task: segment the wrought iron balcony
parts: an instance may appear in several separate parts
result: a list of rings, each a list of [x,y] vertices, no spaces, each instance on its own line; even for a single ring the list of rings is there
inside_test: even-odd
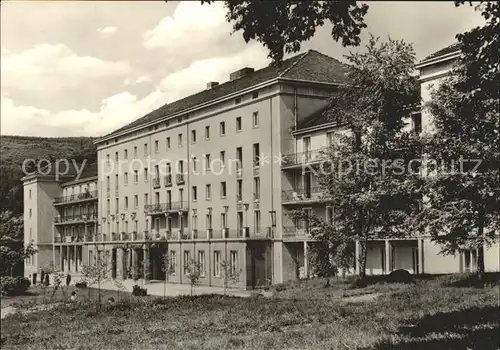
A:
[[[306,227],[298,226],[300,227],[294,226],[284,226],[282,230],[282,236],[285,237],[310,237],[310,228]]]
[[[321,150],[311,150],[311,151],[289,154],[282,157],[281,166],[283,167],[287,167],[299,165],[309,164],[313,163],[320,162],[322,158]]]
[[[154,188],[156,189],[161,187],[160,181],[160,177],[158,176],[157,176],[152,179],[153,187]]]
[[[58,216],[54,217],[54,223],[59,224],[70,223],[79,222],[96,221],[97,219],[97,214],[95,213],[89,213],[91,214],[86,214],[66,215]]]
[[[111,234],[112,240],[115,241],[120,241],[120,237],[121,238],[119,233],[114,232],[112,233]]]
[[[324,195],[324,190],[320,187],[312,187],[307,189],[295,189],[286,191],[282,191],[282,201],[286,203],[314,202],[319,201],[325,201],[328,199]]]
[[[172,175],[170,174],[164,176],[164,186],[167,187],[172,186]]]
[[[187,211],[188,209],[188,205],[187,201],[184,201],[180,202],[172,202],[147,205],[144,207],[144,211],[145,211],[147,215],[155,215],[173,212],[183,211]]]
[[[181,185],[185,183],[185,178],[184,174],[176,174],[176,183],[177,185]]]
[[[54,198],[54,204],[68,203],[88,200],[97,199],[98,195],[98,191],[96,190],[94,191],[86,191],[82,193],[66,196],[58,197]]]

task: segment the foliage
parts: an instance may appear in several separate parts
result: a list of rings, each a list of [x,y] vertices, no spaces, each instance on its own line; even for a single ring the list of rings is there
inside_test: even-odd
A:
[[[84,289],[88,287],[86,281],[75,282],[75,287],[80,289]]]
[[[101,286],[104,281],[108,279],[108,268],[106,262],[102,259],[95,258],[91,264],[85,265],[82,266],[82,274],[83,278],[89,286],[96,285],[98,293],[97,294],[98,301],[98,305],[101,305],[101,297],[102,295],[101,290]]]
[[[0,278],[0,288],[2,295],[19,295],[24,293],[27,291],[31,284],[28,278],[22,277],[16,277],[4,276]]]
[[[229,284],[238,282],[240,277],[240,272],[230,261],[224,260],[220,263],[223,281],[224,291],[224,295],[226,295]]]
[[[331,32],[333,40],[342,42],[342,46],[356,46],[360,44],[359,36],[362,29],[366,27],[364,17],[368,10],[368,4],[359,4],[355,1],[263,1],[240,0],[236,1],[224,1],[227,11],[226,20],[233,24],[233,32],[241,31],[244,39],[247,43],[251,40],[256,40],[269,50],[269,56],[275,65],[281,63],[284,53],[294,53],[300,51],[302,43],[312,38],[318,28],[329,22],[333,25]],[[213,2],[204,0],[200,2],[209,4]]]
[[[334,285],[330,288],[323,288],[324,281],[309,281],[308,287],[289,285],[287,290],[270,298],[242,298],[212,295],[170,297],[166,299],[143,297],[106,305],[99,312],[95,303],[69,304],[57,306],[53,309],[30,314],[11,314],[2,325],[2,348],[25,348],[39,343],[48,348],[71,348],[78,344],[85,348],[123,348],[123,343],[132,348],[164,348],[168,349],[191,348],[216,349],[240,348],[277,349],[291,348],[296,349],[424,349],[494,349],[498,347],[498,287],[482,289],[444,287],[440,277],[429,280],[417,280],[417,284],[383,284],[350,291],[347,284]],[[362,298],[364,293],[384,293],[371,300],[346,303],[342,299],[343,293],[351,293]],[[96,326],[99,333],[106,336],[96,336]]]
[[[202,273],[201,266],[200,262],[197,261],[193,259],[192,258],[189,264],[186,276],[188,279],[190,283],[190,294],[193,295],[193,291],[194,287],[198,284]]]
[[[418,182],[418,169],[408,169],[409,160],[421,158],[418,140],[409,132],[405,130],[410,107],[418,102],[419,88],[416,78],[412,75],[415,57],[412,45],[391,39],[380,43],[378,38],[371,37],[364,53],[351,53],[347,58],[351,64],[347,77],[351,84],[341,90],[332,97],[325,116],[350,130],[344,134],[338,133],[338,141],[321,153],[324,161],[319,170],[309,166],[304,170],[316,175],[325,198],[333,206],[333,217],[331,223],[302,211],[292,211],[288,213],[292,219],[310,221],[311,235],[320,242],[319,247],[322,259],[317,261],[317,270],[327,272],[330,266],[325,260],[332,254],[336,266],[346,268],[351,264],[356,240],[359,244],[359,276],[365,277],[368,240],[407,236],[409,231],[407,224],[409,218],[419,208]]]
[[[500,146],[500,122],[498,86],[500,79],[498,59],[499,30],[499,2],[489,2],[480,6],[486,21],[485,25],[458,36],[461,41],[462,54],[450,76],[442,81],[437,89],[431,90],[431,100],[426,106],[433,118],[434,132],[424,138],[426,155],[433,160],[441,160],[440,164],[430,163],[429,168],[431,176],[427,177],[423,191],[427,199],[423,210],[415,219],[415,226],[422,232],[430,234],[436,242],[440,243],[444,254],[455,254],[463,249],[477,249],[477,272],[480,277],[484,274],[484,249],[497,240],[495,231],[500,225]]]
[[[137,296],[146,296],[147,294],[147,289],[141,287],[137,285],[135,285],[133,286],[132,295]]]
[[[17,136],[2,136],[0,147],[0,196],[3,202],[3,209],[11,211],[16,216],[23,214],[23,195],[22,184],[20,180],[24,175],[22,165],[26,159],[40,160],[45,159],[51,160],[58,159],[70,159],[82,157],[87,159],[87,164],[94,163],[97,159],[97,151],[92,138],[84,137],[56,138],[48,138]],[[18,238],[22,239],[22,235]]]

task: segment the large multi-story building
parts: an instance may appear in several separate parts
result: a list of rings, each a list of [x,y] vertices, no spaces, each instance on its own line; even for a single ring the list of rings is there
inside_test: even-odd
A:
[[[226,83],[209,82],[205,90],[166,105],[96,141],[98,152],[98,178],[48,185],[40,181],[25,177],[25,195],[35,187],[45,188],[47,213],[38,213],[38,247],[47,246],[43,256],[65,271],[78,272],[81,264],[99,258],[107,262],[112,277],[123,278],[136,277],[144,271],[148,271],[144,278],[165,279],[164,262],[169,263],[169,282],[187,283],[192,261],[197,261],[202,271],[201,284],[221,286],[226,269],[239,272],[235,286],[248,288],[295,279],[309,274],[308,249],[313,243],[308,220],[294,220],[286,214],[291,210],[300,209],[330,221],[334,210],[322,195],[313,169],[320,161],[320,150],[335,140],[337,135],[348,131],[324,115],[329,98],[345,81],[346,65],[313,50],[284,61],[281,68],[269,67],[255,71],[248,67],[232,73]],[[439,248],[427,237],[413,237],[410,232],[408,239],[372,241],[368,247],[367,274],[387,273],[395,269],[406,269],[413,273],[451,273],[474,269],[474,251],[464,251],[457,256],[441,256]],[[423,101],[429,100],[429,88],[449,73],[458,53],[453,46],[434,54],[419,63]],[[411,115],[409,124],[417,133],[433,124],[426,110]],[[498,270],[499,243],[485,251],[486,270]],[[32,203],[25,197],[25,214]],[[80,192],[82,181],[89,185]],[[90,194],[79,199],[79,193]],[[52,215],[60,215],[52,222]]]

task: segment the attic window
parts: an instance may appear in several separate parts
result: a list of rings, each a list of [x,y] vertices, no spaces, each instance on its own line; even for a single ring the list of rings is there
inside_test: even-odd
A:
[[[116,144],[118,142],[118,138],[115,138],[114,141]]]
[[[183,119],[182,120],[182,116],[181,116],[177,118],[178,123],[181,123]]]
[[[258,98],[259,94],[259,92],[257,91],[255,92],[253,92],[252,97],[252,99],[254,99]]]
[[[241,97],[237,97],[235,100],[235,103],[236,105],[241,103]]]
[[[165,122],[165,127],[168,127],[170,124],[170,122],[168,121]]]

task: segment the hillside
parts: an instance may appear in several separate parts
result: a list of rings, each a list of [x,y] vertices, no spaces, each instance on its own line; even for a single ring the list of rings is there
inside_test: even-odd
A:
[[[96,161],[96,149],[93,143],[93,139],[88,137],[49,138],[14,136],[1,136],[0,141],[0,204],[1,210],[10,210],[17,214],[22,214],[22,184],[19,180],[24,176],[22,168],[22,165],[25,160],[35,160],[46,159],[50,160],[67,158],[68,159],[76,159],[80,162],[84,157],[88,159],[87,164]]]

